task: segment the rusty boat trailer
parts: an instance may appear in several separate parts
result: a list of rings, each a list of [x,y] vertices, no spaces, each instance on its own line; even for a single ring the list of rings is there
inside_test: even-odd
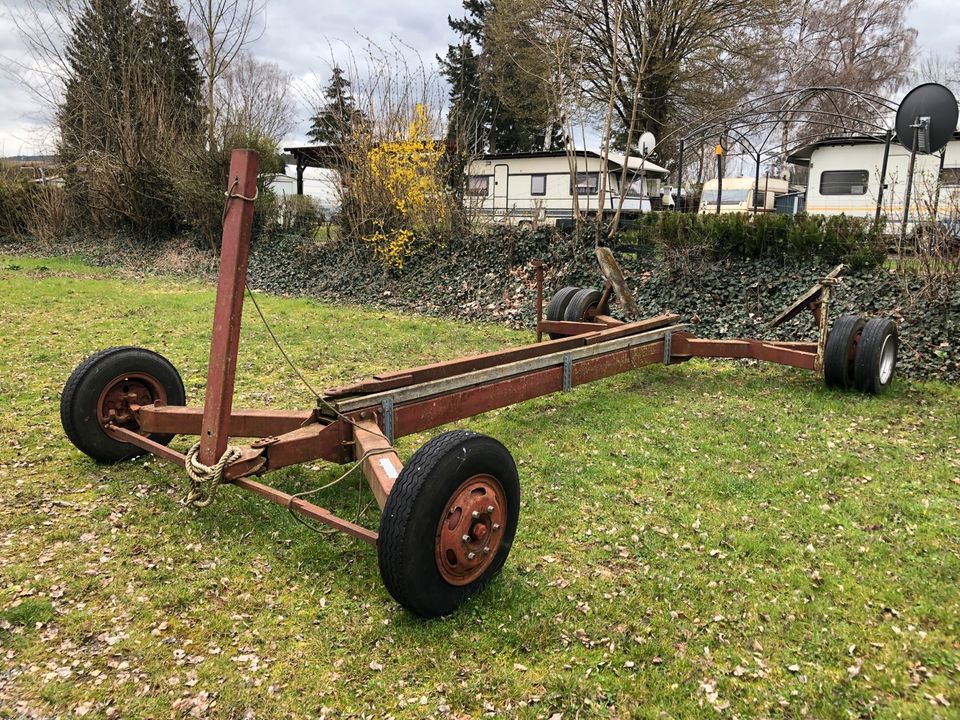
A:
[[[87,358],[69,379],[60,405],[64,427],[74,444],[96,460],[107,461],[149,453],[181,466],[193,463],[214,473],[216,482],[228,483],[377,547],[381,575],[390,594],[406,608],[426,618],[450,613],[481,588],[502,568],[514,539],[519,516],[519,478],[509,451],[495,439],[460,429],[432,438],[404,465],[393,446],[397,438],[655,363],[671,364],[694,358],[753,358],[823,373],[827,341],[827,302],[839,268],[778,318],[781,322],[808,307],[818,315],[820,342],[771,342],[756,340],[713,340],[696,338],[671,313],[627,323],[605,314],[612,296],[628,307],[633,301],[608,251],[597,252],[607,284],[590,299],[566,288],[568,299],[581,295],[575,319],[558,319],[559,303],[552,301],[544,318],[543,267],[537,266],[537,343],[378,375],[358,383],[324,392],[315,407],[297,412],[232,407],[258,162],[255,151],[235,150],[232,157],[204,408],[185,406],[179,374],[160,356],[141,349],[115,348]],[[339,464],[358,462],[382,513],[379,533],[338,516],[304,498],[264,484],[259,478],[272,470],[320,459]],[[833,385],[853,385],[859,351],[868,339],[864,319],[850,320],[842,351],[834,350]],[[881,350],[871,350],[875,373],[881,379],[897,346],[895,331],[872,343],[885,342]],[[193,457],[166,445],[174,435],[199,436]],[[234,437],[250,439],[237,447],[227,446]]]

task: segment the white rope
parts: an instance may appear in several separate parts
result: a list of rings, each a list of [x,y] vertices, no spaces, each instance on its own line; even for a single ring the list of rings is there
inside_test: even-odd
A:
[[[204,508],[212,502],[218,485],[222,482],[224,471],[227,465],[241,457],[242,451],[237,446],[228,446],[220,460],[212,466],[208,466],[200,462],[197,457],[201,442],[197,442],[187,452],[185,458],[185,470],[191,482],[190,487],[184,499],[185,504],[198,508]]]

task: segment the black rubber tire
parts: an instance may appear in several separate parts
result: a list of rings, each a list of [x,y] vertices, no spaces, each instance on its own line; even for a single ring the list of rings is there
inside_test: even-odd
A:
[[[508,450],[496,439],[467,430],[455,430],[436,436],[417,450],[401,471],[384,507],[379,531],[378,558],[380,573],[387,590],[399,604],[421,617],[430,618],[446,615],[457,609],[471,596],[479,591],[502,569],[513,543],[519,518],[520,488],[516,465]],[[457,586],[446,581],[440,574],[435,553],[439,523],[453,495],[463,482],[478,474],[489,474],[498,480],[505,494],[507,508],[502,540],[494,558],[481,576],[469,584]]]
[[[596,308],[602,297],[602,291],[591,288],[585,288],[576,293],[571,299],[566,307],[563,319],[567,321],[584,322],[589,321],[588,313],[592,308]]]
[[[165,389],[167,405],[185,405],[185,389],[179,373],[170,362],[155,352],[142,348],[126,346],[102,350],[86,358],[71,374],[65,385],[61,396],[60,409],[61,422],[67,436],[76,448],[96,461],[106,463],[119,461],[142,455],[145,451],[133,445],[116,441],[107,435],[100,423],[97,404],[106,385],[116,378],[126,373],[143,373],[151,376]],[[151,434],[150,439],[162,444],[168,444],[174,435]]]
[[[855,348],[865,324],[865,320],[861,316],[847,314],[839,317],[834,323],[828,336],[824,354],[824,381],[827,386],[840,389],[848,389],[854,387]]]
[[[568,304],[581,288],[572,286],[567,286],[557,291],[548,303],[545,313],[545,319],[548,321],[562,321]],[[566,336],[561,334],[549,333],[550,339],[558,339]]]
[[[854,370],[854,380],[856,388],[866,393],[881,394],[889,387],[895,374],[898,346],[898,335],[896,322],[890,318],[873,318],[868,321],[863,329],[858,347]],[[888,372],[884,372],[884,367],[887,363],[885,355],[889,355],[890,366]]]

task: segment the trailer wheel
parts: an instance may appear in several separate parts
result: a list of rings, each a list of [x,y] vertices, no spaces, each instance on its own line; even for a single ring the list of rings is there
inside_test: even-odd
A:
[[[827,386],[842,389],[854,388],[854,366],[861,334],[866,321],[860,316],[848,314],[840,316],[834,323],[828,336],[824,354],[824,381]]]
[[[855,386],[861,391],[874,394],[880,394],[888,388],[894,376],[897,361],[898,337],[896,322],[889,318],[873,318],[868,321],[863,329],[856,356],[854,371]]]
[[[557,291],[548,304],[545,313],[546,320],[551,321],[564,321],[565,311],[572,298],[580,291],[580,287],[568,286]],[[549,333],[550,339],[557,339],[566,336],[556,333]]]
[[[138,347],[116,347],[100,351],[86,358],[71,374],[63,389],[60,406],[61,422],[67,436],[76,448],[98,462],[114,462],[142,455],[145,451],[131,444],[116,441],[105,432],[105,426],[110,422],[132,430],[138,430],[136,420],[130,411],[130,403],[145,405],[158,401],[170,405],[184,405],[185,391],[181,377],[173,365],[157,353]],[[168,444],[174,435],[151,434],[149,439],[164,444]]]
[[[381,519],[378,544],[379,569],[386,588],[396,601],[415,614],[428,618],[449,614],[486,585],[503,567],[513,543],[519,516],[519,481],[516,466],[508,450],[494,438],[465,430],[455,430],[435,437],[422,446],[403,468],[386,502]]]
[[[584,288],[575,294],[567,305],[565,311],[563,320],[578,322],[587,322],[592,319],[591,315],[595,315],[599,310],[599,303],[602,298],[602,291],[591,288]]]

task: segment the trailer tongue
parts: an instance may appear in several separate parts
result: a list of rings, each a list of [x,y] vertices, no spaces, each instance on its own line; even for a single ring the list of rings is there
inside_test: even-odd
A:
[[[149,452],[185,468],[192,481],[190,499],[198,506],[208,505],[220,483],[231,483],[299,514],[376,546],[381,576],[393,598],[424,618],[451,613],[503,568],[518,525],[520,489],[517,468],[508,450],[494,438],[463,430],[448,431],[426,442],[404,466],[393,445],[397,438],[655,363],[676,363],[695,357],[751,358],[820,371],[828,384],[879,393],[890,384],[896,361],[896,328],[892,321],[842,316],[828,336],[826,325],[830,289],[839,269],[804,296],[781,319],[808,308],[816,313],[822,330],[819,343],[698,339],[670,314],[625,323],[606,314],[612,296],[629,309],[632,299],[612,257],[601,251],[598,258],[607,281],[604,290],[565,288],[554,295],[543,318],[542,268],[538,268],[538,341],[545,332],[552,340],[379,375],[320,395],[316,407],[301,411],[243,410],[232,406],[258,158],[253,151],[235,150],[232,159],[204,409],[185,406],[183,384],[175,368],[160,355],[138,348],[111,348],[88,357],[70,376],[61,399],[61,420],[72,444],[97,461],[112,462]],[[379,532],[346,521],[305,498],[312,493],[289,494],[254,479],[276,469],[319,459],[342,464],[356,461],[382,511]],[[167,446],[175,435],[199,436],[199,441],[185,453]],[[232,438],[256,438],[247,444],[230,445]]]

